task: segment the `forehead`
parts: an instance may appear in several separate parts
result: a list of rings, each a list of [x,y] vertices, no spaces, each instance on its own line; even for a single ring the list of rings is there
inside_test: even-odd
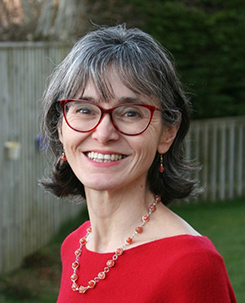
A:
[[[110,69],[107,73],[105,77],[105,81],[106,87],[109,93],[108,95],[108,99],[114,98],[116,99],[122,95],[126,95],[130,97],[134,97],[137,95],[123,83],[118,73]],[[87,82],[83,93],[83,97],[90,95],[98,100],[103,98],[103,94],[101,93],[101,89],[100,89],[95,81],[90,78]]]
[[[105,81],[108,93],[107,91],[106,97],[101,91],[96,84],[95,80],[88,79],[83,92],[79,97],[80,98],[99,103],[109,102],[114,104],[123,103],[132,103],[130,102],[148,104],[157,106],[159,104],[156,99],[156,98],[148,96],[142,93],[134,91],[125,85],[118,72],[112,69],[109,69],[106,75],[106,81]]]

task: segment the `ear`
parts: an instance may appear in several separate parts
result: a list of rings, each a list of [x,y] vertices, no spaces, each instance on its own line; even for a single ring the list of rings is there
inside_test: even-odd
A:
[[[165,126],[163,130],[163,132],[159,140],[158,148],[157,149],[158,153],[163,154],[167,152],[172,144],[177,134],[179,127],[179,123],[178,125],[172,126]]]

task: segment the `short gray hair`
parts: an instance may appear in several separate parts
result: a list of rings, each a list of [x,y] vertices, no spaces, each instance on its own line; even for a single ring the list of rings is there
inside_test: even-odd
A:
[[[89,33],[77,42],[62,63],[55,69],[43,99],[43,129],[45,138],[56,157],[56,164],[51,179],[42,181],[43,186],[58,196],[77,195],[84,195],[84,187],[76,178],[67,162],[61,165],[58,161],[62,150],[62,146],[58,138],[58,124],[62,115],[58,100],[82,97],[88,80],[94,83],[102,100],[107,102],[113,94],[110,84],[107,80],[108,70],[111,68],[115,69],[124,85],[137,94],[155,97],[164,111],[163,118],[163,123],[180,125],[176,138],[170,149],[164,156],[165,173],[160,175],[157,169],[159,157],[157,152],[148,174],[149,187],[154,194],[160,194],[164,203],[167,204],[176,198],[185,198],[193,192],[196,182],[187,178],[186,173],[193,171],[193,167],[183,160],[183,140],[188,130],[190,122],[190,113],[189,102],[183,90],[177,75],[169,53],[156,41],[148,34],[138,29],[127,29],[125,25],[98,29]]]

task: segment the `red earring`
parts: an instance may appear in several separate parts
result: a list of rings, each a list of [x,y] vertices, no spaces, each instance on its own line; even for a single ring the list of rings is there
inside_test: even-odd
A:
[[[163,156],[164,155],[160,154],[160,165],[158,169],[160,173],[163,173],[165,169],[163,165]]]
[[[64,151],[63,150],[61,157],[61,159],[59,159],[63,162],[66,162],[67,160],[66,156]]]

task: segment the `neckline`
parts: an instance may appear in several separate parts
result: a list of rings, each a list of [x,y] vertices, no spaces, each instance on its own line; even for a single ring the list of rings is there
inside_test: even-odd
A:
[[[160,242],[170,241],[182,238],[191,239],[199,239],[197,238],[207,239],[207,237],[202,235],[201,235],[182,234],[179,235],[176,235],[162,238],[146,242],[133,247],[127,247],[129,248],[125,249],[125,253],[132,252],[132,253],[137,251],[138,249],[142,249],[143,247],[147,247],[152,245],[156,245]],[[90,250],[84,245],[83,249],[88,253],[95,256],[104,256],[108,255],[108,256],[116,252],[113,251],[107,252],[104,253],[98,252],[97,252]]]

